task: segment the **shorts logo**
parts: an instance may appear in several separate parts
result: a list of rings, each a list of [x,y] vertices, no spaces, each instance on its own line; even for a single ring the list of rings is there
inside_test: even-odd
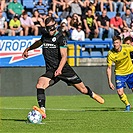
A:
[[[118,85],[120,87],[122,85],[121,82],[122,81],[116,80],[117,87]]]
[[[120,83],[122,81],[116,80],[116,83]]]
[[[78,76],[76,75],[74,76],[66,79],[70,80],[73,80],[78,78]]]

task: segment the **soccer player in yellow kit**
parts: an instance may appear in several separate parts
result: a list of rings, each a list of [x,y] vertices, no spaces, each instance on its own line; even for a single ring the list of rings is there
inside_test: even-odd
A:
[[[124,89],[126,86],[127,85],[133,92],[133,65],[130,56],[130,52],[132,52],[133,50],[133,46],[121,43],[121,38],[120,36],[116,36],[113,38],[113,42],[114,48],[108,52],[107,61],[107,75],[109,87],[113,90],[115,89],[115,86],[113,84],[111,79],[112,75],[112,63],[115,63],[115,80],[117,92],[119,96],[121,101],[126,105],[126,107],[125,111],[130,111],[131,106],[129,102],[125,93],[124,94]]]

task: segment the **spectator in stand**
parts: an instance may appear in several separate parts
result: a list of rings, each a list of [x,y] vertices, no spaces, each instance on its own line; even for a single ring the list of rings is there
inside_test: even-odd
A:
[[[12,35],[15,36],[17,36],[15,35],[19,33],[20,36],[23,36],[23,29],[22,29],[20,21],[18,16],[16,14],[13,19],[10,20],[9,25],[9,26],[12,31]]]
[[[111,0],[99,0],[100,5],[100,9],[101,13],[104,9],[104,8],[108,9],[109,7],[109,11],[113,12],[113,1]]]
[[[84,6],[83,2],[80,0],[71,0],[68,2],[68,6],[69,5],[71,9],[70,16],[71,16],[75,13],[79,15],[82,15],[82,10],[81,6]]]
[[[71,16],[73,17],[69,17],[67,18],[68,22],[68,27],[71,33],[72,29],[73,30],[78,26],[76,25],[82,24],[81,17],[77,14],[75,13]]]
[[[33,12],[34,10],[38,10],[39,14],[43,16],[43,15],[46,15],[47,12],[48,11],[48,3],[47,2],[45,2],[45,4],[43,3],[43,0],[38,0],[38,2],[35,5],[33,10]],[[46,1],[47,1],[47,0]]]
[[[73,40],[80,41],[84,41],[85,39],[85,34],[83,30],[82,29],[82,25],[80,24],[78,25],[77,25],[76,29],[73,30],[71,36],[72,41]]]
[[[33,13],[32,22],[33,20],[34,25],[38,27],[38,35],[41,35],[41,33],[45,26],[43,19],[41,18],[39,13],[38,10],[35,10]]]
[[[62,12],[60,16],[59,16],[61,19],[62,20],[66,18],[68,17],[66,16],[69,16],[70,9],[68,3],[67,5],[68,1],[69,0],[64,0],[64,3],[62,7]]]
[[[113,0],[113,2],[114,12],[118,12],[121,13],[123,11],[124,3],[122,0]]]
[[[133,12],[133,1],[131,0],[131,4],[130,7],[132,14]]]
[[[95,15],[95,13],[97,2],[96,0],[95,1],[91,0],[85,0],[83,3],[83,7],[82,8],[83,14],[87,14],[86,13],[88,10],[88,8],[92,9],[92,15],[96,16]]]
[[[15,14],[19,15],[20,17],[21,15],[24,11],[24,9],[21,3],[17,3],[19,2],[17,0],[13,0],[13,1],[9,3],[8,8],[8,13],[9,11],[8,15],[9,19],[12,19]]]
[[[58,19],[59,17],[57,14],[52,11],[52,9],[50,9],[49,8],[48,13],[44,18],[44,22],[46,18],[49,17],[53,17],[54,19]]]
[[[11,1],[12,3],[12,0],[5,0],[5,4],[3,5],[5,5],[4,10],[5,11],[7,12],[8,10],[8,6]]]
[[[0,8],[3,12],[4,11],[6,7],[6,3],[5,0],[0,0]]]
[[[132,0],[123,0],[124,6],[124,12],[126,12],[126,8],[132,9],[131,8],[131,6]]]
[[[110,26],[112,29],[111,28],[112,32],[111,30],[112,36],[116,36],[121,34],[123,27],[123,22],[121,16],[121,14],[120,13],[116,13],[116,16],[110,19]]]
[[[90,37],[88,38],[91,38],[89,39],[96,38],[98,37],[99,29],[98,31],[98,26],[94,16],[92,15],[92,11],[93,10],[89,9],[88,8],[87,15],[84,16],[83,19],[84,24],[85,28],[86,38]]]
[[[21,24],[24,30],[24,35],[26,36],[30,34],[28,33],[33,34],[36,36],[38,35],[38,27],[34,25],[34,24],[31,17],[29,17],[26,11],[24,11],[21,18],[20,17]]]
[[[9,28],[8,30],[8,25],[5,17],[1,14],[4,12],[0,9],[0,36],[2,36],[6,34],[8,34],[8,36],[12,36],[12,32]]]
[[[126,37],[127,37],[131,35],[131,34],[127,27],[123,27],[121,34],[119,35],[123,41]]]
[[[67,25],[67,21],[64,19],[61,23],[58,29],[59,32],[63,32],[62,33],[66,38],[68,41],[70,38],[70,32]]]
[[[127,27],[128,30],[131,31],[131,25],[133,18],[131,11],[129,8],[127,8],[125,14],[122,15],[123,24],[126,28]]]
[[[67,1],[68,0],[52,0],[52,11],[55,13],[59,11],[59,10],[63,11],[63,6],[65,6]]]
[[[97,19],[97,21],[99,29],[99,38],[103,39],[106,38],[111,38],[112,37],[111,34],[111,28],[109,26],[109,21],[110,21],[107,15],[107,10],[106,9],[102,11],[102,15],[100,15]]]

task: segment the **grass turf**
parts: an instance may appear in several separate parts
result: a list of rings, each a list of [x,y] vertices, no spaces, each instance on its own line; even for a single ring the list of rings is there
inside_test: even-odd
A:
[[[1,104],[0,109],[0,132],[3,133],[5,132],[10,133],[65,133],[133,133],[133,109],[129,112],[124,112],[125,107],[124,105],[119,99],[117,95],[103,95],[103,96],[105,100],[105,104],[102,105],[98,103],[92,99],[87,96],[79,95],[75,95],[77,96],[47,96],[47,100],[46,104],[47,108],[47,119],[43,120],[42,124],[27,124],[26,122],[26,118],[29,111],[31,111],[33,105],[37,105],[36,98],[37,97],[0,97]],[[127,95],[129,100],[133,107],[133,98],[131,94],[130,94],[128,95]]]

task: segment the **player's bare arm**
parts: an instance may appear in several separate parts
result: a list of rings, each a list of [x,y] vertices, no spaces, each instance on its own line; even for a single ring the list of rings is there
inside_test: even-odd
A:
[[[62,73],[62,69],[64,66],[67,60],[67,48],[60,48],[60,51],[62,59],[61,60],[59,66],[55,72],[55,76],[57,76],[61,74]]]
[[[22,53],[22,57],[25,58],[23,59],[28,58],[28,51],[35,49],[41,46],[42,45],[42,41],[40,40],[36,41],[35,43],[32,43],[34,44],[24,50],[23,55]]]
[[[107,69],[107,75],[109,87],[113,90],[115,89],[115,88],[111,80],[112,74],[112,70],[111,66],[108,66]]]

